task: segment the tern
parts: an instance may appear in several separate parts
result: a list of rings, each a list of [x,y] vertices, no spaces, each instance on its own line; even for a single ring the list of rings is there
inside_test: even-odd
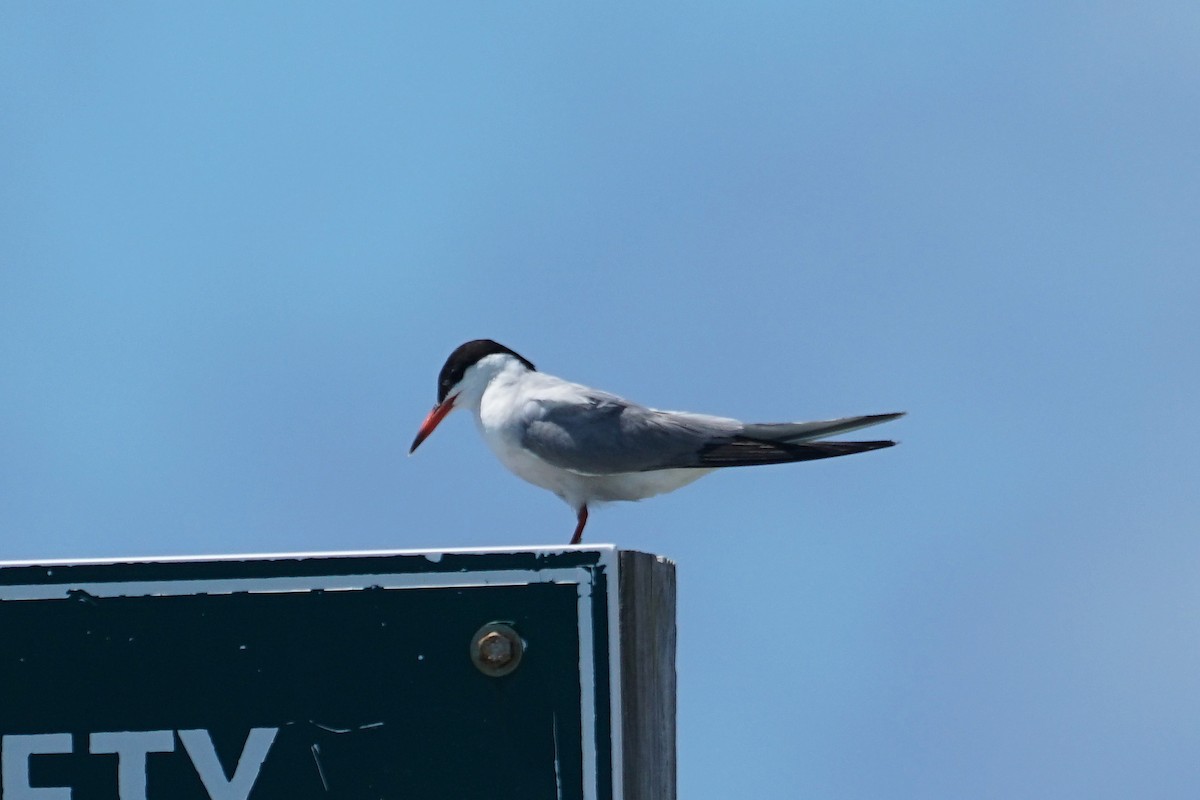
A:
[[[452,352],[438,375],[436,404],[420,426],[409,451],[410,456],[453,409],[470,410],[486,443],[506,468],[524,480],[553,492],[575,510],[577,522],[570,544],[580,544],[590,505],[602,502],[640,500],[678,489],[720,468],[797,462],[859,453],[894,446],[894,441],[826,441],[820,439],[896,419],[904,412],[856,416],[824,421],[750,424],[731,418],[647,408],[618,396],[537,371],[531,361],[494,340],[480,339],[465,343]]]

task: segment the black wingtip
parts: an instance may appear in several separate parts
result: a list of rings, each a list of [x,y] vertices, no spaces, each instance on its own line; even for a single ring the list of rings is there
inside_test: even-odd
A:
[[[887,448],[895,446],[898,442],[891,440],[879,440],[877,441],[855,442],[813,442],[810,444],[821,445],[848,445],[844,448],[844,452],[838,453],[835,455],[845,455]]]
[[[859,441],[846,442],[838,441],[813,441],[800,443],[772,442],[739,437],[735,439],[706,447],[697,454],[699,467],[724,467],[775,464],[814,460],[843,456],[887,448],[897,444],[893,440]]]

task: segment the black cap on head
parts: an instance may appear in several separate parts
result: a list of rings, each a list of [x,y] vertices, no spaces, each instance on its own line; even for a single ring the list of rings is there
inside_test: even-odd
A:
[[[438,376],[437,400],[439,404],[444,401],[450,389],[462,379],[465,371],[486,356],[494,354],[507,354],[513,356],[531,370],[536,369],[532,363],[514,351],[492,340],[482,339],[468,342],[456,348],[448,358]]]

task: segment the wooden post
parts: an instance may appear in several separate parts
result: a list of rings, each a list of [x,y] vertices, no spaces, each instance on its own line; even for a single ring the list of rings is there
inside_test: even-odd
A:
[[[663,557],[635,551],[619,551],[619,599],[620,607],[623,788],[625,800],[676,800],[676,588],[675,565]]]

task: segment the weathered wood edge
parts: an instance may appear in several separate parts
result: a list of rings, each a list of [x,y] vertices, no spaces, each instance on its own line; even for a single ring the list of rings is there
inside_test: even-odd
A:
[[[624,800],[676,800],[676,585],[675,564],[661,556],[635,551],[619,551],[619,606],[621,649],[623,788]]]

